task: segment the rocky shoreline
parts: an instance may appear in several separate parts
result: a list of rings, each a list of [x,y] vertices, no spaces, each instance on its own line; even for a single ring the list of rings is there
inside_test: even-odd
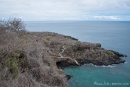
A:
[[[68,55],[66,53],[68,52],[74,55],[69,55],[73,58],[76,57],[78,57],[74,59],[79,63],[79,65],[89,64],[91,63],[98,66],[106,66],[114,64],[118,64],[123,63],[126,61],[121,58],[126,57],[128,56],[124,54],[121,54],[121,53],[111,50],[106,50],[100,46],[102,45],[98,43],[96,44],[84,42],[82,43],[81,41],[79,44],[79,42],[75,44],[73,49],[73,45],[72,48],[66,49],[66,51],[62,54],[66,56]],[[78,66],[74,61],[64,60],[59,60],[61,61],[57,61],[56,63],[59,69],[60,68],[64,68],[70,66]],[[80,53],[78,55],[77,51],[78,52]],[[98,57],[96,58],[93,57]],[[74,53],[75,51],[76,53]]]
[[[86,64],[91,64],[99,66],[108,66],[114,64],[116,64],[125,63],[126,61],[120,58],[117,59],[113,61],[113,60],[97,61],[93,61],[95,60],[91,61],[87,59],[77,59],[77,60],[80,65],[80,66]],[[61,62],[57,62],[57,66],[58,68],[62,68],[62,69],[66,67],[73,66],[79,66],[73,62],[69,63],[66,61],[59,61]],[[125,57],[127,56],[122,56]]]
[[[80,65],[80,66],[86,64],[92,64],[98,66],[107,66],[115,64],[125,63],[125,60],[121,59],[124,57],[127,57],[127,55],[122,54],[118,52],[112,50],[108,50],[112,52],[116,55],[114,59],[115,60],[102,60],[96,61],[98,60],[91,60],[93,61],[86,59],[88,58],[80,59],[76,59],[76,60]],[[63,69],[66,67],[73,66],[78,66],[77,64],[73,62],[69,62],[65,60],[66,61],[62,61],[62,60],[58,62],[56,62],[57,67]],[[67,80],[71,79],[73,76],[69,75],[66,75]]]
[[[0,87],[68,87],[68,80],[73,76],[67,75],[64,73],[63,68],[73,65],[74,66],[80,66],[84,64],[88,64],[91,63],[95,65],[101,66],[103,65],[108,66],[108,65],[124,63],[126,61],[121,58],[127,56],[111,50],[107,50],[101,47],[101,44],[98,43],[82,42],[77,39],[73,37],[60,34],[52,32],[29,32],[24,29],[25,27],[23,23],[20,19],[10,19],[7,21],[1,21],[0,24]]]
[[[125,60],[122,59],[122,57],[126,57],[128,56],[114,51],[110,50],[111,51],[116,54],[115,60],[114,61],[112,60],[98,61],[93,61],[95,60],[91,61],[87,59],[77,59],[77,61],[80,65],[80,66],[86,64],[92,64],[98,66],[110,66],[108,65],[116,64],[125,63]],[[58,68],[64,69],[65,67],[74,66],[78,66],[77,64],[73,62],[61,61],[56,63]],[[69,75],[66,75],[67,80],[71,79],[73,76]]]
[[[18,36],[18,34],[14,32],[13,34],[9,33],[8,34],[10,38],[4,38],[5,40],[4,44],[0,43],[0,52],[1,50],[0,57],[1,61],[0,62],[1,67],[0,68],[0,78],[2,78],[2,80],[0,80],[0,87],[23,87],[27,85],[29,85],[32,87],[68,87],[67,79],[68,80],[73,76],[67,75],[66,75],[62,69],[69,66],[73,65],[74,66],[80,66],[84,64],[89,64],[91,63],[95,65],[101,66],[103,65],[108,66],[108,65],[124,63],[126,61],[121,58],[127,56],[111,50],[107,50],[101,47],[101,44],[97,43],[83,42],[78,41],[78,39],[72,37],[51,32],[22,32],[22,36]],[[7,83],[9,84],[7,86],[6,82]]]

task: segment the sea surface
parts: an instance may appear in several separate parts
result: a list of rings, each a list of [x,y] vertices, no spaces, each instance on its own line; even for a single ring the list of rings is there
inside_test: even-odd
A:
[[[128,21],[84,21],[41,21],[35,21],[31,22],[25,22],[26,26],[26,29],[29,31],[37,31],[41,32],[45,31],[54,32],[61,34],[68,35],[77,38],[79,41],[97,43],[101,43],[102,47],[106,49],[117,51],[121,53],[125,54],[129,57],[123,58],[127,61],[123,64],[119,64],[105,67],[105,66],[98,67],[91,64],[84,65],[80,66],[74,66],[68,67],[64,69],[65,73],[74,76],[67,82],[69,83],[69,87],[130,87],[130,22]]]

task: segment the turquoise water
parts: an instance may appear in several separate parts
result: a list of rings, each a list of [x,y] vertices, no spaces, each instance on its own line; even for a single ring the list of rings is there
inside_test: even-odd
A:
[[[69,35],[79,39],[81,41],[97,43],[101,43],[103,48],[117,51],[122,53],[128,55],[128,57],[123,59],[127,60],[126,61],[126,63],[124,64],[113,65],[108,67],[98,67],[91,64],[87,65],[83,65],[79,67],[68,67],[64,69],[65,73],[73,76],[69,81],[69,87],[130,87],[130,44],[130,22],[93,22],[77,21],[69,22],[65,21],[63,22],[26,22],[27,25],[26,26],[27,30],[32,31],[45,31],[56,32],[62,34]]]

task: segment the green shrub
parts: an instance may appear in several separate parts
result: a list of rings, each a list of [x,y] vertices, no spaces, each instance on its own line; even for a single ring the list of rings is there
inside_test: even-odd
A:
[[[49,42],[50,38],[49,35],[48,37],[47,35],[46,40],[48,40]]]
[[[76,60],[78,57],[78,55],[75,55]]]
[[[18,67],[18,63],[13,62],[12,64],[13,74],[12,78],[14,79],[18,77],[19,70]]]
[[[63,37],[71,39],[73,37],[69,36],[65,36]]]
[[[12,52],[12,54],[11,52],[9,56],[9,54],[2,58],[2,59],[6,59],[4,61],[5,66],[6,66],[11,70],[12,76],[13,79],[17,78],[19,73],[19,67],[18,69],[19,64],[24,63],[24,62],[23,58],[20,58],[20,56],[21,54],[17,52]]]
[[[113,53],[109,51],[104,52],[109,56],[113,56]]]
[[[18,65],[19,59],[17,58],[7,58],[7,65],[12,71],[12,77],[13,79],[17,78],[19,72]]]
[[[7,64],[10,68],[11,65],[11,61],[12,62],[11,58],[7,58]]]

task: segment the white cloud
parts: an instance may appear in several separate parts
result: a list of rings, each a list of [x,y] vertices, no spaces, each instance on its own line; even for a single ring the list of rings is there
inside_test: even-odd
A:
[[[86,15],[84,18],[84,19],[89,20],[116,20],[117,21],[122,19],[118,16],[116,16],[112,15],[114,16],[110,15],[112,16],[100,15]]]
[[[115,16],[93,16],[94,19],[104,20],[102,19],[109,20],[120,20],[120,18]]]
[[[61,0],[1,0],[0,3],[0,16],[1,18],[8,17],[13,15],[14,16],[19,16],[26,20],[62,20],[62,19],[65,20],[69,19],[70,20],[77,20],[81,19],[82,20],[87,19],[91,20],[92,19],[107,19],[116,20],[124,17],[121,16],[128,16],[130,15],[126,13],[130,13],[130,0],[63,0],[65,1]],[[86,16],[86,14],[90,15],[92,16]],[[126,14],[128,15],[123,15]]]

